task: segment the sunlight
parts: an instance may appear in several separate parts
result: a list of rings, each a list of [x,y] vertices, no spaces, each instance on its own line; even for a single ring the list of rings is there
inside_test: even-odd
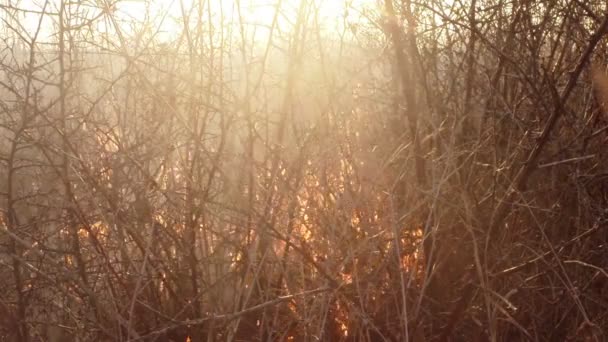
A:
[[[248,32],[255,31],[255,39],[264,39],[264,32],[268,32],[276,17],[276,26],[283,33],[291,31],[295,26],[299,14],[302,10],[307,21],[316,25],[327,35],[338,33],[348,25],[359,23],[365,20],[365,9],[377,9],[377,0],[191,0],[101,0],[94,5],[75,5],[65,2],[66,13],[70,12],[73,19],[84,24],[88,18],[93,18],[102,13],[110,14],[113,20],[103,19],[98,21],[95,27],[97,31],[114,34],[117,30],[113,25],[117,25],[120,31],[130,37],[138,36],[145,31],[153,34],[159,41],[170,41],[180,36],[184,31],[185,23],[194,28],[200,16],[203,26],[238,32],[241,28]],[[40,0],[20,0],[19,7],[27,10],[15,18],[31,38],[36,34],[39,24],[41,28],[38,40],[52,40],[53,33],[57,26],[57,17],[51,13],[57,13],[61,5],[61,0],[51,0],[47,2]]]
[[[252,19],[269,25],[273,20],[278,9],[283,16],[290,14],[294,14],[300,7],[304,1],[300,0],[250,0],[247,8],[249,12],[248,15]],[[305,4],[315,11],[322,20],[334,20],[342,18],[347,14],[347,9],[352,5],[343,0],[330,1],[312,0],[308,0]]]
[[[269,28],[273,23],[276,16],[276,22],[283,32],[291,30],[287,27],[294,25],[300,10],[304,11],[309,21],[313,19],[327,31],[336,30],[347,22],[351,23],[359,21],[364,8],[376,7],[376,0],[220,0],[119,0],[115,7],[117,15],[124,24],[129,21],[142,23],[147,22],[158,29],[157,35],[174,38],[183,32],[185,18],[192,21],[199,11],[199,5],[204,19],[210,19],[216,26],[229,24],[238,25],[243,24],[244,28],[254,27],[258,29]],[[129,24],[122,28],[129,31]]]

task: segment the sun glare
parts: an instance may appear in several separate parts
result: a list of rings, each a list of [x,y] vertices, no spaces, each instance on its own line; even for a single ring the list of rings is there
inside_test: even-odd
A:
[[[231,29],[234,33],[244,28],[247,32],[256,31],[255,37],[260,38],[273,24],[282,32],[290,32],[294,27],[299,13],[304,14],[307,21],[313,23],[327,35],[339,32],[347,26],[364,20],[365,9],[377,9],[378,4],[376,0],[100,0],[93,4],[74,6],[64,0],[63,4],[66,9],[66,17],[85,23],[87,19],[103,12],[110,15],[112,20],[105,19],[96,21],[96,30],[100,32],[113,33],[119,30],[130,38],[144,31],[152,32],[156,38],[162,41],[175,39],[183,33],[185,25],[194,26],[199,18],[207,26],[211,23],[214,28]],[[37,34],[37,41],[52,39],[57,28],[57,17],[50,13],[57,13],[63,0],[20,0],[19,7],[27,10],[16,19],[31,38]]]
[[[289,25],[293,25],[299,12],[303,10],[308,20],[313,20],[328,32],[337,29],[347,22],[351,23],[359,20],[364,8],[376,6],[376,0],[229,0],[119,0],[116,4],[116,13],[124,24],[130,22],[131,26],[125,25],[124,29],[135,27],[137,22],[142,23],[146,22],[158,28],[158,35],[178,36],[183,31],[185,20],[191,20],[200,9],[206,20],[211,20],[217,25],[226,25],[230,23],[259,29],[268,28],[274,23],[287,30]]]

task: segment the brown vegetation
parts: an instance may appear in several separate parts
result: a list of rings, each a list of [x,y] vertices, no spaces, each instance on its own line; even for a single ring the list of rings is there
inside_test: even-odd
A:
[[[278,1],[265,24],[246,14],[245,1],[176,1],[169,16],[153,12],[130,23],[123,13],[129,1],[48,0],[40,2],[0,2],[0,336],[1,341],[552,341],[603,341],[608,333],[608,119],[608,83],[604,65],[608,54],[608,9],[603,1],[529,0],[344,1],[344,15],[329,29],[319,0]]]

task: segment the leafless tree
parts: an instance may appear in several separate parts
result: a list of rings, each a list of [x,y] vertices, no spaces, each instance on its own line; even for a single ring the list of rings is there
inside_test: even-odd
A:
[[[606,157],[608,80],[603,64],[607,54],[608,7],[600,1],[541,0],[363,1],[278,0],[274,2],[177,0],[170,6],[161,1],[5,0],[0,3],[0,220],[0,339],[10,341],[418,341],[604,340],[606,328],[608,168]]]

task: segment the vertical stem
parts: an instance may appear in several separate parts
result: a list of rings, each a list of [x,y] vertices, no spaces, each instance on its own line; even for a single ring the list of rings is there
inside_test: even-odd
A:
[[[17,328],[17,341],[22,342],[29,342],[29,334],[26,321],[26,301],[23,291],[24,287],[21,274],[20,251],[17,247],[15,239],[11,238],[9,245],[9,252],[12,257],[12,261],[13,275],[15,283],[15,290],[17,294],[17,320],[16,324]],[[16,234],[17,221],[14,206],[15,201],[13,197],[14,171],[14,165],[19,136],[23,130],[23,128],[15,133],[15,138],[12,144],[8,160],[7,195],[7,229],[14,234]]]
[[[84,262],[81,252],[80,242],[78,233],[79,227],[74,221],[74,211],[73,207],[75,199],[70,181],[70,162],[68,154],[70,150],[70,144],[67,131],[68,125],[68,115],[66,109],[66,98],[67,94],[66,79],[66,75],[68,71],[65,64],[66,51],[65,36],[66,32],[65,19],[66,10],[65,1],[60,1],[60,7],[58,15],[59,26],[58,39],[59,54],[58,58],[59,64],[59,100],[60,134],[62,138],[62,159],[61,168],[66,202],[70,202],[65,210],[69,233],[71,251],[75,259],[77,270],[80,277],[84,284],[88,284],[88,279]],[[90,298],[91,302],[94,299]]]
[[[425,171],[425,161],[421,151],[418,128],[418,108],[416,98],[414,82],[410,72],[413,66],[411,62],[412,56],[408,59],[405,54],[406,48],[404,43],[405,37],[398,24],[392,0],[385,0],[385,8],[387,15],[388,22],[387,29],[395,51],[397,66],[401,79],[402,92],[406,103],[406,108],[405,113],[408,119],[409,129],[412,136],[415,158],[416,177],[418,186],[423,189],[427,183]],[[411,12],[411,4],[408,0],[405,5],[408,11],[407,15],[408,19],[408,38],[411,44],[415,44],[414,40],[415,28]]]
[[[477,36],[474,32],[476,29],[476,0],[472,0],[471,3],[469,13],[469,24],[471,28],[467,51],[467,68],[465,86],[465,94],[463,110],[463,118],[461,136],[461,141],[466,143],[466,136],[470,137],[471,123],[470,117],[472,95],[475,78],[475,61],[476,57],[475,52]]]

